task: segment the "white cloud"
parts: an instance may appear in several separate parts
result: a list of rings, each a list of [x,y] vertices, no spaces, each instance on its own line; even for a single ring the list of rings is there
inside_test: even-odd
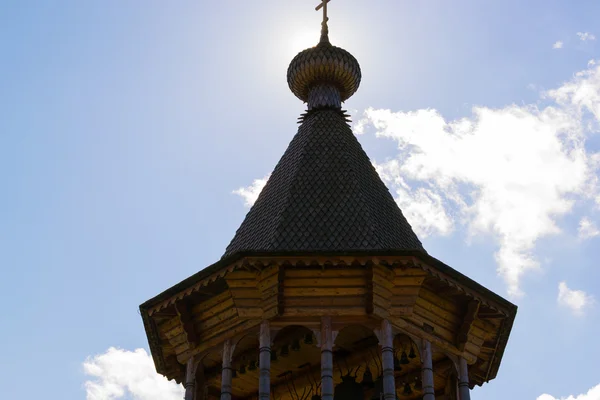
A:
[[[184,391],[181,385],[169,381],[164,377],[156,373],[152,359],[144,349],[138,349],[132,352],[111,347],[105,353],[88,358],[83,364],[84,373],[92,379],[85,381],[86,400],[113,400],[120,399],[143,400],[179,400],[183,398]]]
[[[580,290],[572,290],[567,286],[566,282],[560,282],[558,289],[559,291],[557,299],[559,305],[569,308],[574,314],[579,316],[583,315],[586,309],[594,303],[594,299],[593,296],[589,295],[585,292]]]
[[[263,178],[259,179],[255,179],[252,184],[246,187],[240,187],[232,192],[242,197],[244,201],[246,207],[251,207],[257,199],[260,193],[266,184],[270,176],[269,174]]]
[[[412,190],[402,178],[400,171],[401,166],[396,159],[389,162],[381,164],[375,164],[376,169],[384,181],[389,182],[393,182],[396,194],[396,201],[405,216],[410,222],[413,229],[418,236],[422,238],[436,234],[445,236],[451,234],[454,228],[454,221],[448,214],[445,209],[443,203],[443,198],[433,190],[423,187]]]
[[[552,47],[554,48],[552,49],[562,49],[564,45],[565,44],[561,41],[558,41],[554,43]]]
[[[562,107],[572,112],[582,113],[587,111],[593,114],[598,122],[600,119],[600,66],[593,62],[588,62],[588,69],[576,73],[573,79],[557,89],[547,92],[548,96],[553,99]]]
[[[495,238],[499,247],[495,255],[499,273],[507,283],[509,295],[521,295],[520,282],[524,273],[540,268],[534,253],[536,242],[542,237],[561,232],[555,219],[572,211],[574,202],[598,196],[596,171],[599,157],[586,151],[585,142],[590,129],[587,110],[600,120],[600,68],[596,67],[582,72],[556,90],[545,93],[544,98],[555,103],[542,108],[532,105],[513,105],[498,109],[474,106],[472,117],[447,122],[437,110],[425,109],[409,112],[368,109],[357,125],[363,132],[368,125],[374,126],[378,137],[390,138],[397,141],[399,152],[396,158],[377,165],[382,177],[396,194],[398,203],[408,209],[407,216],[412,225],[429,234],[448,234],[457,223],[465,224],[470,236],[488,234]]]
[[[593,33],[585,32],[577,32],[577,35],[581,41],[592,41],[596,39],[595,35],[591,34]]]
[[[578,230],[578,234],[580,239],[586,239],[594,237],[600,235],[600,232],[594,223],[586,217],[585,217],[580,220]]]
[[[557,398],[548,394],[544,394],[538,397],[537,400],[600,400],[600,384],[590,389],[586,394],[581,394],[577,396],[570,395],[569,397],[565,397]]]

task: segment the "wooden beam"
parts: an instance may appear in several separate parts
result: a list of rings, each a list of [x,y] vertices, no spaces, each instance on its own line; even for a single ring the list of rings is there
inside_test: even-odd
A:
[[[476,362],[477,358],[475,354],[465,351],[460,351],[455,344],[441,338],[434,333],[427,332],[421,327],[416,325],[411,322],[401,318],[397,318],[390,321],[400,333],[405,333],[415,337],[423,338],[428,340],[438,348],[450,354],[464,357],[471,363]]]
[[[478,316],[481,319],[501,319],[506,318],[506,316],[498,312],[491,311],[493,312],[480,312]]]
[[[180,323],[185,333],[188,344],[190,344],[190,347],[198,342],[198,336],[196,331],[194,327],[193,318],[190,311],[190,308],[186,301],[182,300],[175,303],[175,307],[178,317]]]
[[[468,303],[463,319],[463,321],[458,331],[456,338],[456,343],[457,347],[460,351],[464,351],[466,345],[468,341],[468,336],[471,329],[479,311],[480,303],[479,301],[473,300]]]

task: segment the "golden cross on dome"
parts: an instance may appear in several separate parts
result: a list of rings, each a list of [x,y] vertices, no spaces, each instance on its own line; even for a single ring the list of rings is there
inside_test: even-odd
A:
[[[327,2],[328,4],[330,0],[322,0],[321,3],[314,9],[317,11],[323,8],[323,23],[327,23],[328,19],[327,14]]]

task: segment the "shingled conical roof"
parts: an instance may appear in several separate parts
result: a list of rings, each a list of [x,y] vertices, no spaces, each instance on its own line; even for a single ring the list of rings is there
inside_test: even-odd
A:
[[[338,253],[395,250],[425,251],[415,234],[348,125],[340,105],[358,89],[361,77],[359,64],[351,54],[329,43],[326,23],[319,44],[298,54],[288,68],[288,83],[293,93],[308,104],[308,110],[296,135],[274,170],[269,180],[225,251],[224,258],[240,252],[306,253],[315,252]]]

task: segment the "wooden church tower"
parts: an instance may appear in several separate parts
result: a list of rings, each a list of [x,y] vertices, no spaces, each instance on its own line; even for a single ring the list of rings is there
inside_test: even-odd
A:
[[[298,54],[288,67],[287,78],[291,91],[308,106],[298,131],[220,260],[142,304],[140,309],[157,372],[186,386],[185,400],[323,400],[470,399],[470,389],[496,377],[517,310],[516,306],[428,254],[403,215],[349,127],[341,104],[357,91],[362,76],[358,62],[350,53],[329,43],[325,0],[318,8],[324,11],[320,43]]]

